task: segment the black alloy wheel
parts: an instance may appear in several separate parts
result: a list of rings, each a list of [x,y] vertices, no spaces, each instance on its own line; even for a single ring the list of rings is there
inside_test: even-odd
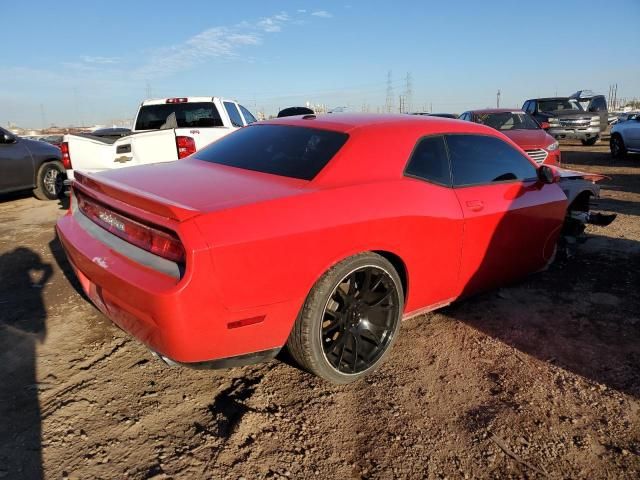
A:
[[[328,362],[339,372],[347,374],[357,374],[366,370],[376,363],[388,346],[397,325],[399,305],[398,293],[390,274],[376,266],[366,266],[353,271],[336,286],[324,309],[321,334],[324,354]]]
[[[374,371],[382,362],[390,350],[397,335],[404,310],[404,287],[397,270],[385,257],[373,252],[366,252],[350,257],[335,265],[321,276],[310,291],[289,335],[286,348],[296,362],[311,373],[334,383],[343,384],[352,382]]]

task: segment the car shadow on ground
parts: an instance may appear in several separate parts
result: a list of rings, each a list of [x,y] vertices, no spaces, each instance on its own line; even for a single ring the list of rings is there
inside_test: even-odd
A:
[[[0,195],[0,203],[2,203],[25,199],[33,197],[33,192],[30,190],[21,191],[1,194]],[[70,198],[63,193],[57,200],[60,210],[68,210],[70,203]]]
[[[80,296],[86,301],[91,302],[85,293],[71,265],[68,260],[62,245],[57,235],[48,244],[50,251],[54,258],[57,265],[63,273],[66,279]]]
[[[0,194],[0,203],[9,202],[22,199],[28,198],[33,196],[32,190],[26,190],[24,191],[12,192],[8,193],[4,193]]]
[[[518,283],[494,292],[482,294],[446,308],[444,313],[512,347],[517,351],[575,373],[595,383],[640,398],[640,295],[637,287],[640,283],[640,242],[593,236],[581,247],[576,257],[552,265],[548,271],[533,275]]]
[[[36,347],[46,338],[46,311],[43,299],[43,292],[53,273],[52,265],[43,262],[37,253],[27,248],[19,247],[0,256],[0,336],[0,438],[7,441],[0,444],[0,477],[34,479],[42,478],[41,416],[38,398],[38,383],[36,375]]]

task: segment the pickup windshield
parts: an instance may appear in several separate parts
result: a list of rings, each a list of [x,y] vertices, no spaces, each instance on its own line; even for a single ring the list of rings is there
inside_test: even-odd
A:
[[[524,113],[516,112],[502,112],[498,113],[484,113],[476,115],[476,122],[502,131],[509,130],[530,130],[539,129],[540,127],[530,116]]]
[[[573,99],[563,99],[538,100],[539,105],[538,107],[539,111],[550,111],[565,110],[584,111],[583,109],[577,101]]]
[[[136,122],[135,131],[180,128],[205,127],[220,127],[224,126],[220,115],[215,105],[210,102],[195,102],[191,103],[160,104],[143,105],[140,109]]]
[[[306,180],[312,180],[325,166],[347,141],[348,135],[344,133],[310,128],[278,125],[253,125],[241,129],[211,144],[193,155],[200,160],[265,173]]]

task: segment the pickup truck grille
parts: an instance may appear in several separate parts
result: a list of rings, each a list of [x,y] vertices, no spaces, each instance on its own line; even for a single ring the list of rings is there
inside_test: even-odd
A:
[[[525,150],[525,151],[536,163],[541,164],[544,162],[548,155],[547,151],[543,149],[532,149],[530,150]]]
[[[591,120],[590,118],[574,118],[572,119],[559,119],[559,125],[563,127],[580,128],[586,128],[590,126]]]

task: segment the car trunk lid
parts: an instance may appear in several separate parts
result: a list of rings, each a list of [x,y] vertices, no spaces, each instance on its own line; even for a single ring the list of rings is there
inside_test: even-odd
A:
[[[82,185],[101,194],[157,215],[179,221],[183,221],[203,213],[240,206],[248,203],[268,200],[297,194],[309,188],[309,183],[305,181],[245,170],[192,159],[188,159],[175,162],[153,164],[92,174],[76,173],[76,180]]]

